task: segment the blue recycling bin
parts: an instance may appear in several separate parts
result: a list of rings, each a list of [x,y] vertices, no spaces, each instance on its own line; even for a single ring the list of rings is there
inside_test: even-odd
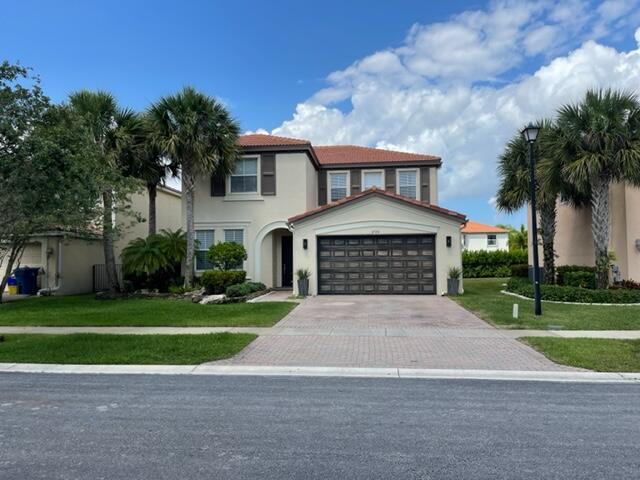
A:
[[[20,267],[15,270],[14,273],[15,276],[19,294],[34,295],[38,293],[37,279],[39,268],[25,267]]]

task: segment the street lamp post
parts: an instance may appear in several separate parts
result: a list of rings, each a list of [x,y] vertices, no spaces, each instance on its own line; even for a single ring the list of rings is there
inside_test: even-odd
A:
[[[540,128],[531,123],[523,129],[521,133],[528,146],[528,155],[530,175],[530,193],[532,224],[533,271],[534,295],[535,313],[536,317],[542,314],[541,304],[539,259],[538,248],[537,218],[536,207],[536,191],[535,168],[535,163],[533,147],[538,135]]]

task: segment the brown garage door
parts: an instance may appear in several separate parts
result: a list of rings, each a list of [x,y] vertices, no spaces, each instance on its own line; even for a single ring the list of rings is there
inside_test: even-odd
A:
[[[435,281],[435,235],[398,235],[396,236],[334,236],[318,237],[319,294],[436,294]]]

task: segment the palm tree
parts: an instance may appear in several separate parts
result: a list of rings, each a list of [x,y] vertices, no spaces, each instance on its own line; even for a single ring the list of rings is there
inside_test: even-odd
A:
[[[171,162],[181,170],[182,190],[186,204],[187,254],[185,260],[185,287],[190,287],[193,279],[194,245],[194,194],[195,182],[198,176],[213,174],[225,175],[231,172],[238,150],[236,142],[239,134],[239,126],[224,106],[215,99],[197,91],[191,87],[186,87],[175,95],[164,97],[150,107],[148,113],[154,134],[154,140]]]
[[[92,138],[102,157],[104,170],[95,174],[101,176],[103,209],[101,222],[102,226],[103,245],[107,278],[110,291],[121,291],[117,273],[114,245],[116,233],[114,222],[114,213],[117,200],[117,187],[120,168],[124,157],[132,155],[135,147],[135,132],[139,127],[139,123],[133,111],[120,109],[114,97],[109,92],[81,90],[70,95],[70,103],[73,109],[81,115],[90,130]]]
[[[522,224],[519,230],[510,225],[497,224],[496,226],[502,228],[509,230],[509,251],[518,251],[527,250],[528,239],[526,227]]]
[[[591,226],[594,245],[596,265],[596,280],[598,288],[606,288],[609,284],[609,254],[608,250],[610,233],[609,188],[613,182],[625,182],[634,186],[640,186],[640,105],[636,96],[629,93],[608,89],[588,91],[581,103],[562,106],[558,111],[557,123],[559,132],[553,144],[561,163],[561,173],[580,191],[586,195],[591,206]]]
[[[500,210],[510,213],[517,211],[529,203],[530,191],[528,145],[518,132],[508,143],[505,150],[499,158],[498,171],[501,181],[497,196],[497,205]],[[555,283],[555,260],[554,241],[556,222],[556,199],[559,193],[558,189],[554,187],[548,191],[542,191],[541,184],[538,181],[537,196],[539,205],[540,227],[540,235],[542,239],[544,264],[544,283]],[[538,160],[536,174],[539,179],[543,169],[548,167],[549,156],[545,148],[547,144],[544,137],[551,135],[553,130],[551,121],[546,119],[537,122],[540,132],[535,146]],[[533,239],[533,248],[537,247],[538,239]]]
[[[160,147],[154,140],[151,124],[148,117],[145,116],[141,118],[144,126],[143,132],[139,139],[140,143],[136,150],[136,154],[130,158],[124,167],[127,174],[139,179],[143,181],[146,187],[148,195],[148,235],[154,235],[157,231],[156,199],[158,186],[162,185],[169,174],[176,176],[177,171],[173,164],[169,163],[164,156]]]

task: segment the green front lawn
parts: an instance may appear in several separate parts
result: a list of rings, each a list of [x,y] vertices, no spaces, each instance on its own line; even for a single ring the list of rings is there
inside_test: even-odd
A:
[[[256,335],[244,334],[218,333],[198,335],[127,335],[79,334],[57,335],[24,334],[6,335],[4,341],[0,343],[0,362],[11,363],[99,364],[198,364],[230,357],[239,352],[255,339]]]
[[[209,326],[241,327],[246,326],[268,327],[274,325],[297,305],[291,302],[274,302],[242,303],[218,305],[202,305],[183,300],[156,299],[98,300],[89,295],[76,296],[44,297],[19,300],[0,305],[0,325],[39,326]]]
[[[634,306],[604,306],[570,305],[542,302],[543,315],[536,318],[533,313],[533,301],[521,299],[500,293],[506,279],[491,279],[464,279],[464,286],[465,294],[451,298],[480,317],[496,325],[507,328],[528,329],[550,329],[559,328],[569,330],[640,330],[640,307]],[[514,303],[519,304],[519,316],[517,320],[512,318],[512,308]]]
[[[524,337],[524,341],[556,363],[579,367],[597,371],[630,372],[640,372],[640,340],[595,339],[591,338],[576,338]]]

